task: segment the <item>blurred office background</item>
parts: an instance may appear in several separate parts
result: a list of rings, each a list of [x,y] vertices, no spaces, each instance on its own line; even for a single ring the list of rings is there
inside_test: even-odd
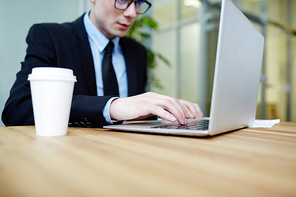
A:
[[[159,30],[152,33],[151,42],[147,46],[160,53],[170,61],[171,67],[166,66],[161,61],[153,73],[160,81],[163,87],[162,89],[151,87],[152,91],[179,98],[199,103],[207,117],[209,114],[215,57],[219,23],[220,6],[221,0],[150,0],[153,5],[149,14],[159,23]],[[265,36],[265,52],[258,103],[257,118],[279,118],[283,121],[296,121],[296,77],[296,50],[296,0],[232,0],[236,5],[244,12],[253,23]],[[69,22],[74,20],[92,7],[88,0],[53,0],[49,1],[39,0],[28,0],[16,1],[0,0],[0,111],[2,112],[5,102],[8,97],[10,88],[15,80],[15,75],[21,68],[20,62],[24,59],[26,47],[25,39],[31,24],[45,22]],[[1,121],[0,126],[4,125]]]

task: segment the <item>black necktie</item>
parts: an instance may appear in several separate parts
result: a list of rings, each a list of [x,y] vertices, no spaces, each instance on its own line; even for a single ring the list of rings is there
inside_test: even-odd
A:
[[[114,46],[113,42],[110,40],[108,44],[104,50],[105,50],[105,52],[102,63],[102,75],[103,81],[104,95],[107,96],[113,95],[114,96],[119,96],[118,85],[112,62],[112,53]]]

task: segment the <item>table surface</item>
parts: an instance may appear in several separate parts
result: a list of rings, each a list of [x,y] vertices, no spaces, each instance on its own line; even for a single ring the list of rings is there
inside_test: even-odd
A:
[[[288,122],[282,122],[269,129],[242,129],[212,137],[198,138],[119,132],[101,129],[87,128],[69,128],[67,136],[53,137],[44,137],[36,136],[34,126],[8,127],[0,127],[0,196],[296,196],[296,123]]]

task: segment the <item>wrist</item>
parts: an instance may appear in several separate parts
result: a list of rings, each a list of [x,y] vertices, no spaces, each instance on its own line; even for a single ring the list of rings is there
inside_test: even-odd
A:
[[[119,98],[115,98],[111,101],[110,106],[110,112],[109,110],[111,120],[120,121],[122,121],[117,114],[118,114],[118,106],[117,108],[118,104]]]

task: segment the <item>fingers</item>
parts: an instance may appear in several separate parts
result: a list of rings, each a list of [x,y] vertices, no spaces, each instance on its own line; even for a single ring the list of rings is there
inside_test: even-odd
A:
[[[196,103],[191,103],[191,102],[180,99],[180,102],[184,107],[187,111],[187,114],[188,112],[190,118],[195,118],[195,117],[199,119],[202,118],[203,114],[198,104]]]
[[[187,122],[187,120],[185,119],[189,118],[189,116],[186,109],[184,108],[182,104],[180,104],[179,100],[174,98],[162,95],[156,95],[158,99],[154,101],[156,102],[155,104],[159,106],[164,110],[168,112],[175,117],[180,124],[186,124]],[[159,115],[159,117],[163,118],[167,120],[169,119],[163,117]],[[163,114],[168,114],[164,112],[163,112]],[[160,112],[161,111],[157,112],[160,113]]]
[[[170,97],[150,92],[131,97],[115,99],[110,106],[110,117],[114,119],[121,120],[128,120],[137,119],[142,117],[146,117],[154,115],[172,122],[178,121],[181,124],[187,124],[187,118],[191,118],[195,117],[202,118],[202,113],[198,105],[187,101],[177,99]]]
[[[156,105],[154,109],[152,109],[154,115],[155,115],[161,118],[172,122],[176,122],[177,120],[176,116],[175,116],[171,113],[166,110],[165,110],[161,107],[157,106]],[[186,124],[184,123],[179,123],[182,124]]]

